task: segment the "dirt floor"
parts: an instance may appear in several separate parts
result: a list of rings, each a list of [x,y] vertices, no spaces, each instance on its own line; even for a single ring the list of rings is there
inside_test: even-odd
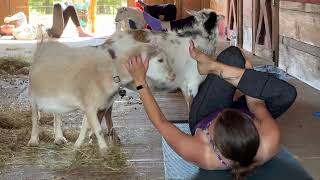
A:
[[[116,130],[121,140],[119,145],[111,142],[110,137],[106,137],[109,147],[108,153],[101,156],[95,143],[86,142],[85,146],[78,151],[73,150],[73,144],[78,135],[82,117],[82,113],[77,111],[64,115],[64,134],[70,143],[60,146],[53,144],[53,117],[49,114],[41,114],[40,125],[40,147],[27,147],[26,145],[30,137],[31,127],[31,114],[29,106],[27,86],[28,86],[28,73],[29,65],[25,63],[5,61],[0,61],[0,163],[0,179],[120,179],[164,179],[163,161],[161,145],[161,138],[147,118],[137,94],[130,91],[127,98],[117,100],[113,107],[113,118]],[[316,111],[320,111],[320,92],[297,80],[293,79],[289,81],[298,88],[298,97],[292,108],[278,120],[282,131],[282,142],[294,155],[314,178],[320,180],[320,141],[316,138],[320,136],[320,119],[311,114]],[[155,93],[156,98],[167,118],[171,120],[184,120],[188,118],[188,111],[185,103],[180,93]]]

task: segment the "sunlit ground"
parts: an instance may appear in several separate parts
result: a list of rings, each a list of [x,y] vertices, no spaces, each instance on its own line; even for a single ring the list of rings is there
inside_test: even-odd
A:
[[[92,33],[91,33],[89,28],[85,28],[86,32],[98,37],[111,35],[115,30],[114,15],[99,15],[96,17],[95,26],[96,32]],[[52,19],[53,19],[52,15],[39,15],[39,14],[35,12],[31,12],[30,15],[30,24],[42,24],[46,26],[44,27],[51,27],[52,25]],[[76,27],[74,25],[70,19],[61,37],[77,37]]]

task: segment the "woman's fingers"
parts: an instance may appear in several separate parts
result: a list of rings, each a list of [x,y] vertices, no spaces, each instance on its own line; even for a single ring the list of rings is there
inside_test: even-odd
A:
[[[145,69],[147,70],[149,66],[149,59],[145,59],[143,64]]]

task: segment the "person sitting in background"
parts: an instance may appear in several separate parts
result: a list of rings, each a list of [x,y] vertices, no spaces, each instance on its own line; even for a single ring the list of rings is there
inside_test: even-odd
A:
[[[173,4],[163,4],[149,5],[140,0],[138,0],[135,5],[140,9],[143,11],[143,15],[145,20],[147,24],[147,28],[151,29],[155,31],[166,31],[166,29],[171,29],[170,27],[170,23],[164,23],[161,21],[172,21],[176,20],[176,14],[177,10],[175,5]]]
[[[49,37],[60,38],[70,18],[72,20],[76,27],[79,37],[91,37],[89,34],[85,33],[80,24],[78,16],[74,6],[67,4],[60,4],[58,3],[54,5],[53,12],[53,23],[51,28],[46,29]],[[4,20],[5,25],[1,26],[1,30],[0,31],[2,35],[13,35],[16,39],[21,40],[31,40],[36,39],[37,35],[37,27],[33,25],[28,24],[26,16],[22,11],[10,17],[6,17]],[[16,22],[16,27],[8,24],[13,22]]]
[[[48,29],[47,30],[49,36],[52,37],[59,38],[62,34],[70,18],[76,27],[79,37],[91,37],[91,35],[90,35],[85,32],[84,31],[80,25],[79,17],[78,16],[75,7],[69,4],[66,3],[62,4],[58,3],[54,5],[53,12],[53,20],[52,27]]]
[[[141,0],[138,0],[136,4],[139,8],[143,8],[143,11],[147,12],[149,14],[153,17],[162,21],[172,21],[176,19],[177,8],[176,7],[174,4],[161,4],[149,5],[145,3]]]

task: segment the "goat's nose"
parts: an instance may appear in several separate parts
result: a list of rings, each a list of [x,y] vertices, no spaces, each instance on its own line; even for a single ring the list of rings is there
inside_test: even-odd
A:
[[[176,79],[176,75],[177,74],[173,73],[169,75],[168,78],[170,81],[174,81]]]

